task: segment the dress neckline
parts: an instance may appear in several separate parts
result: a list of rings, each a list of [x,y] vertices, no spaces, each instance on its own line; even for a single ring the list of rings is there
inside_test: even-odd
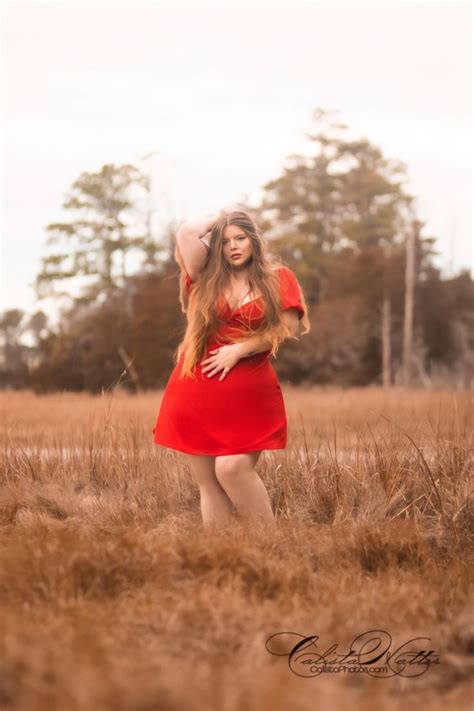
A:
[[[232,310],[232,308],[229,302],[225,296],[226,295],[222,294],[223,298],[231,313],[232,314],[234,314],[241,310],[243,307],[253,303],[264,298],[260,295],[253,299],[245,303],[240,305],[234,310]],[[278,272],[280,269],[281,265],[280,265],[274,270]],[[245,294],[244,299],[245,297],[248,294]]]
[[[228,308],[232,315],[236,313],[242,309],[242,308],[259,300],[263,298],[261,295],[237,307],[237,309],[233,310],[232,309],[228,301],[224,295],[223,294],[223,298]]]

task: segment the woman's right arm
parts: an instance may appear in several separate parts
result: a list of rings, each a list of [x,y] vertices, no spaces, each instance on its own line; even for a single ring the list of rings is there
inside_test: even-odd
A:
[[[190,277],[194,281],[204,262],[209,248],[208,240],[210,235],[205,233],[210,232],[212,226],[219,216],[217,215],[208,215],[184,222],[178,229],[176,237],[179,250],[184,262],[186,270]],[[203,236],[204,240],[199,239]]]

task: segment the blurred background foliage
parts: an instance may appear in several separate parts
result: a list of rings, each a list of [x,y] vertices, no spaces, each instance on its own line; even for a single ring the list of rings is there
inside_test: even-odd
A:
[[[309,306],[312,331],[298,342],[284,343],[273,365],[282,381],[349,386],[371,384],[471,388],[474,377],[474,282],[467,271],[445,279],[433,263],[437,237],[423,234],[425,223],[416,215],[415,197],[406,191],[407,165],[387,157],[367,139],[348,140],[346,126],[337,122],[325,109],[313,111],[314,129],[308,136],[308,154],[288,156],[281,174],[263,186],[260,205],[243,204],[257,221],[272,253],[278,253],[299,278]],[[178,302],[178,267],[173,257],[177,225],[171,222],[157,238],[152,234],[150,179],[135,166],[108,164],[95,173],[85,172],[74,182],[62,206],[71,220],[46,226],[48,254],[44,256],[36,281],[38,299],[50,297],[68,301],[54,326],[42,309],[31,315],[14,308],[0,314],[0,388],[30,388],[39,393],[61,390],[98,392],[119,385],[134,391],[165,386],[173,365],[173,353],[184,332],[185,320]]]

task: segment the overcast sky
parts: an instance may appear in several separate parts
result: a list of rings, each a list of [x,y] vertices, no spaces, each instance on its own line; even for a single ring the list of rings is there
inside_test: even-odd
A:
[[[3,3],[2,299],[0,309],[19,307],[32,311],[47,304],[35,304],[32,285],[45,251],[45,224],[61,217],[61,204],[65,193],[82,171],[98,171],[105,162],[133,162],[152,150],[159,154],[149,165],[157,187],[156,200],[162,215],[179,220],[211,211],[247,196],[256,200],[264,183],[280,174],[286,155],[309,150],[304,133],[311,128],[310,113],[316,107],[339,110],[338,119],[349,125],[354,135],[364,136],[381,147],[386,156],[407,162],[411,192],[417,196],[418,217],[428,222],[424,233],[439,236],[440,264],[448,275],[472,265],[471,194],[471,5],[457,2],[333,3],[109,3]]]

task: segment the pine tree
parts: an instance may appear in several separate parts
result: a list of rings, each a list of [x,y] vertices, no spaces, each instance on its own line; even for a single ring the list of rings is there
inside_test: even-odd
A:
[[[84,172],[73,184],[63,204],[63,208],[75,214],[70,222],[55,222],[47,225],[47,245],[56,247],[56,251],[43,258],[40,272],[36,280],[37,297],[70,295],[69,291],[57,292],[55,284],[67,282],[69,288],[72,280],[82,277],[93,277],[82,291],[78,300],[87,303],[103,298],[112,290],[125,283],[127,276],[127,254],[136,249],[144,255],[144,262],[149,263],[161,248],[153,242],[149,229],[149,222],[146,210],[137,209],[138,200],[145,199],[149,190],[149,179],[134,166],[129,164],[122,165],[106,164],[97,172]]]

